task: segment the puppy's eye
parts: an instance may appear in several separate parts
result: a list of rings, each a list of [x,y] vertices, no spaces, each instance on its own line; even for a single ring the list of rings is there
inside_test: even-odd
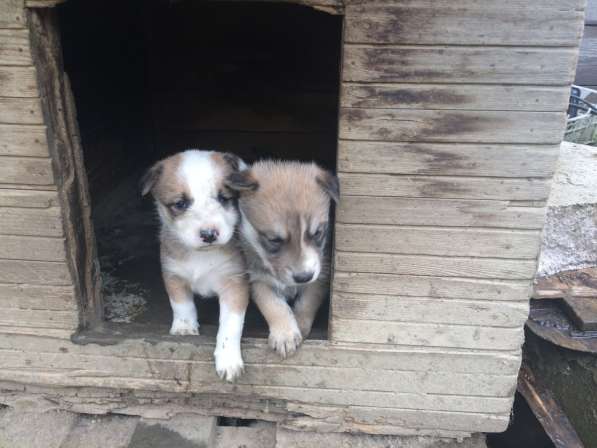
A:
[[[170,207],[173,211],[178,212],[182,212],[186,210],[190,205],[190,201],[185,198],[183,198],[170,205]]]
[[[325,239],[327,227],[326,225],[320,225],[314,233],[310,235],[311,240],[317,245],[321,245]]]
[[[274,254],[280,251],[285,241],[283,238],[276,236],[270,237],[263,235],[264,245],[265,248],[269,253]]]
[[[219,192],[217,198],[218,202],[223,205],[227,205],[232,199],[233,198],[225,196],[222,192]]]

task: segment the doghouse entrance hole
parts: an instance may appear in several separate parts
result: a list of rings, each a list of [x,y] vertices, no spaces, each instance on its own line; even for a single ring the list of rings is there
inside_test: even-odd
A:
[[[234,152],[250,162],[260,158],[315,160],[327,168],[335,170],[340,62],[341,18],[298,5],[275,3],[172,1],[111,1],[93,2],[71,0],[57,7],[65,67],[74,95],[92,205],[92,215],[102,275],[102,290],[106,321],[162,325],[159,331],[165,334],[171,318],[170,306],[161,280],[158,247],[158,220],[151,200],[141,200],[137,182],[144,171],[157,160],[187,148],[214,149]],[[218,319],[218,301],[196,300],[203,334],[215,333]],[[252,304],[246,322],[246,336],[266,336],[268,327]],[[311,337],[325,337],[327,330],[327,308],[323,306]]]

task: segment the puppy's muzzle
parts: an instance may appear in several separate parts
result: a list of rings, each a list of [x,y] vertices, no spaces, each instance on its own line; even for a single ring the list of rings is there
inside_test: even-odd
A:
[[[314,272],[303,272],[299,273],[293,274],[293,280],[298,284],[307,283],[313,278],[314,274]]]
[[[201,229],[199,233],[200,235],[201,240],[205,243],[210,244],[216,241],[219,235],[219,234],[218,230],[214,229]]]

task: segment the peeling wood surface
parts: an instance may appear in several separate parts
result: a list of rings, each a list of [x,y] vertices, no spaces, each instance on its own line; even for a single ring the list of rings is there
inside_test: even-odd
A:
[[[384,46],[354,45],[346,44],[343,50],[343,81],[354,82],[446,83],[513,84],[554,85],[568,85],[573,81],[578,52],[575,48],[494,47],[486,46],[473,47],[461,46]]]
[[[542,229],[543,225],[545,212],[543,207],[527,207],[503,201],[464,200],[444,199],[404,198],[348,196],[343,198],[339,205],[337,213],[337,222],[348,224],[376,224],[422,226],[467,227],[479,227],[529,229]]]
[[[36,97],[39,95],[37,87],[35,69],[32,67],[8,66],[0,66],[0,96],[7,97],[16,97],[29,98]]]
[[[390,274],[364,273],[350,273],[338,272],[334,277],[333,286],[335,293],[345,292],[349,293],[428,297],[469,299],[487,301],[528,301],[529,281],[455,278],[451,277],[447,278],[427,276],[417,276]]]
[[[56,207],[58,204],[58,199],[56,191],[49,191],[29,190],[17,189],[12,186],[8,189],[0,189],[0,207],[38,208]]]
[[[0,283],[0,308],[18,308],[36,310],[71,310],[75,309],[73,301],[74,291],[72,285],[65,283],[61,286],[53,286],[50,284],[29,284],[35,282],[35,277],[31,277],[25,282],[19,282],[18,284]],[[2,260],[3,265],[12,261]],[[40,264],[39,262],[29,262]],[[3,279],[3,282],[8,280]]]
[[[341,172],[339,175],[344,202],[348,196],[371,196],[394,197],[460,199],[504,200],[509,201],[539,201],[543,203],[549,197],[550,180],[546,179],[520,178],[521,179],[502,178],[447,176],[437,176],[382,174],[372,174]]]
[[[52,286],[53,285],[62,285],[67,286],[71,284],[70,274],[65,263],[59,262],[25,261],[21,260],[0,260],[0,282],[19,284],[16,288],[20,290],[27,287],[27,284]],[[49,304],[48,291],[41,289],[38,301],[38,307],[43,307],[48,299],[47,309],[51,309]],[[4,296],[0,292],[0,307],[8,298]],[[9,288],[11,294],[16,294],[14,288]],[[72,293],[68,296],[68,300],[73,300]]]
[[[491,111],[454,111],[387,109],[362,109],[342,109],[340,116],[340,129],[339,134],[341,139],[356,140],[433,142],[467,143],[506,143],[559,144],[563,138],[566,116],[564,112],[513,112]]]
[[[529,280],[533,278],[536,272],[536,260],[530,260],[463,257],[452,257],[377,253],[363,253],[347,252],[336,250],[334,262],[335,270],[341,272],[395,274],[425,276],[454,277],[525,280]]]
[[[460,1],[456,3],[446,0],[432,2],[423,0],[413,1],[407,1],[349,5],[346,9],[346,24],[345,41],[362,43],[407,44],[423,45],[431,44],[474,45],[527,45],[550,46],[575,46],[579,44],[583,26],[583,16],[582,7],[577,5],[547,5],[542,1],[529,2],[525,5],[510,1],[500,3],[480,2],[473,0]]]
[[[466,229],[421,227],[337,224],[335,234],[336,246],[339,250],[372,253],[389,253],[452,256],[467,256],[492,258],[527,259],[535,260],[538,254],[540,244],[538,231],[493,230],[485,229]]]
[[[505,85],[453,84],[363,84],[344,83],[342,87],[342,105],[346,108],[389,109],[429,109],[493,111],[508,111],[563,112],[568,108],[569,90],[567,86],[552,87],[528,85]]]
[[[341,141],[339,142],[338,169],[342,172],[434,175],[451,176],[482,176],[522,178],[552,178],[559,153],[559,145],[501,145],[467,144],[396,143],[356,141]]]
[[[61,311],[57,310],[30,310],[22,309],[2,308],[0,312],[0,332],[2,332],[2,326],[14,326],[17,322],[19,326],[26,327],[52,328],[70,330],[75,330],[78,325],[78,314],[76,310]]]

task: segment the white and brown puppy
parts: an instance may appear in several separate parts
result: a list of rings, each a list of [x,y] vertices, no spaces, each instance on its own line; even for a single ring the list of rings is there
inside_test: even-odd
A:
[[[283,357],[293,354],[306,336],[310,333],[315,315],[328,291],[329,257],[327,246],[331,199],[337,202],[339,194],[338,180],[335,176],[312,163],[262,161],[254,164],[250,169],[231,174],[227,182],[229,187],[239,192],[239,208],[241,212],[240,234],[251,283],[252,297],[269,325],[269,345]],[[290,298],[296,300],[292,309],[287,302]]]
[[[161,221],[160,249],[163,278],[173,312],[173,320],[170,333],[174,335],[198,335],[199,327],[193,293],[206,297],[218,295],[220,309],[216,348],[214,353],[217,374],[222,378],[231,382],[243,372],[240,342],[249,295],[249,289],[244,260],[235,236],[235,228],[239,219],[234,192],[225,185],[224,179],[246,166],[239,158],[230,154],[209,151],[189,150],[174,155],[158,162],[142,178],[142,195],[152,192]]]

